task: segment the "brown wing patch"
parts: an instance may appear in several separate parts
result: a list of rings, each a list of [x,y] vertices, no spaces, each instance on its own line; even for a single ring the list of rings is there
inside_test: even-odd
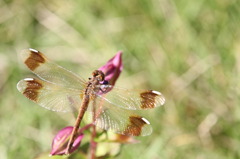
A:
[[[34,71],[38,66],[46,61],[43,54],[38,51],[31,49],[29,49],[30,53],[30,56],[26,59],[24,63],[25,63],[30,70]]]
[[[125,128],[124,134],[126,134],[136,136],[140,136],[142,132],[143,127],[147,124],[150,124],[146,119],[140,116],[130,116],[129,119],[129,125],[128,123],[126,130]]]
[[[150,91],[143,92],[140,94],[141,100],[141,108],[144,109],[150,109],[155,107],[156,105],[156,100],[155,98],[160,95],[156,93],[160,93],[160,92],[149,90]]]
[[[30,100],[37,101],[39,92],[39,90],[44,86],[36,80],[34,79],[30,79],[32,80],[26,80],[27,84],[27,86],[23,93],[26,97],[30,99]]]

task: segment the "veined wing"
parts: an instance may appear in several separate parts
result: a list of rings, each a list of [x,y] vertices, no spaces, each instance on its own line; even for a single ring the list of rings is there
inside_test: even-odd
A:
[[[162,105],[165,103],[165,99],[163,95],[160,92],[151,90],[130,90],[122,88],[114,87],[110,85],[101,85],[99,91],[101,92],[96,93],[97,95],[113,105],[126,109],[135,110],[147,109],[151,109]]]
[[[45,81],[38,79],[31,78],[27,78],[18,82],[17,87],[18,90],[25,96],[34,102],[45,108],[53,111],[66,112],[72,111],[76,111],[81,104],[81,98],[83,94],[83,92],[79,90],[69,88],[54,84],[47,81]]]
[[[97,97],[95,100],[98,105],[95,107],[97,107],[96,112],[96,118],[94,124],[99,127],[105,130],[107,130],[120,134],[132,136],[143,136],[150,135],[152,132],[152,128],[149,121],[143,117],[137,114],[136,115],[136,111],[124,109],[112,105],[111,103],[107,102],[102,98]]]
[[[84,87],[83,87],[86,82],[82,79],[73,73],[54,63],[50,61],[40,52],[36,50],[32,49],[27,49],[23,51],[22,50],[21,55],[22,59],[25,65],[35,74],[40,78],[51,83],[57,84],[62,86],[65,87],[75,89],[84,89]]]

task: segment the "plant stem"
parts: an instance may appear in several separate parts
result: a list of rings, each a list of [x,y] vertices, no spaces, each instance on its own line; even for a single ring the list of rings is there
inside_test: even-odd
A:
[[[94,124],[92,127],[91,139],[90,144],[90,159],[95,159],[96,150],[97,146],[97,144],[94,140],[96,136],[96,127]],[[96,100],[93,101],[93,106],[92,110],[93,114],[92,119],[94,123],[96,120],[97,115],[96,114]]]
[[[91,159],[95,159],[96,150],[97,146],[97,142],[94,141],[94,140],[96,136],[96,126],[94,125],[93,124],[91,137],[90,146],[90,157]]]

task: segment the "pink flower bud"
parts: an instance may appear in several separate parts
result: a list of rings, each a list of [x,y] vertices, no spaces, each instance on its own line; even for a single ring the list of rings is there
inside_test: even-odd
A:
[[[103,71],[103,72],[105,75],[105,80],[108,81],[109,84],[114,85],[120,74],[123,68],[122,60],[121,55],[122,57],[122,52],[120,51],[112,58],[103,66],[98,69],[99,70]]]
[[[54,138],[52,144],[52,149],[50,155],[50,156],[57,155],[64,155],[67,147],[68,142],[70,138],[71,134],[73,130],[73,128],[71,125],[60,130]],[[81,132],[80,134],[78,134],[74,141],[74,142],[71,149],[70,148],[70,153],[74,152],[79,146],[84,136]]]

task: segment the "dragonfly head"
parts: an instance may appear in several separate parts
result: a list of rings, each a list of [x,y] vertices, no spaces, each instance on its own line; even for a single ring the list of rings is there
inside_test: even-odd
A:
[[[104,81],[105,77],[105,75],[102,71],[98,70],[96,70],[92,73],[93,77],[94,79],[95,77],[98,81],[102,82],[100,81]]]

